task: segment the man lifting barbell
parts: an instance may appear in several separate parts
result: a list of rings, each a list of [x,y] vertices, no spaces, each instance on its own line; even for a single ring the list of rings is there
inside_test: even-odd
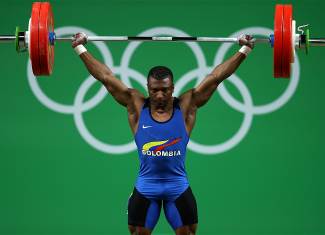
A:
[[[140,163],[140,171],[133,192],[128,202],[128,220],[129,230],[132,235],[150,235],[159,219],[161,207],[163,206],[166,218],[169,223],[174,230],[176,235],[187,235],[196,233],[198,218],[196,201],[188,182],[185,166],[186,147],[195,122],[197,110],[209,100],[220,83],[234,73],[252,49],[254,45],[251,35],[244,35],[238,38],[241,49],[234,55],[223,63],[215,67],[213,71],[196,87],[185,92],[178,97],[173,97],[174,85],[172,71],[166,67],[162,66],[153,67],[149,72],[147,78],[147,85],[149,97],[146,97],[137,90],[129,88],[114,76],[113,72],[105,65],[94,58],[83,45],[87,43],[87,36],[83,33],[77,33],[72,40],[72,46],[84,63],[90,74],[104,85],[108,91],[118,103],[127,108],[129,124],[137,146]]]
[[[167,219],[177,234],[195,234],[198,222],[196,203],[187,179],[184,165],[187,144],[194,125],[197,109],[205,104],[213,94],[219,84],[233,73],[252,49],[255,43],[270,44],[273,49],[273,70],[274,77],[291,78],[291,65],[294,61],[295,55],[295,48],[303,48],[308,52],[310,46],[325,46],[325,38],[311,38],[308,28],[304,25],[297,27],[301,34],[296,34],[296,22],[293,18],[292,5],[277,4],[275,8],[274,23],[274,33],[267,37],[253,38],[248,36],[237,38],[211,37],[127,36],[88,36],[80,33],[72,37],[56,37],[54,30],[54,17],[50,2],[35,2],[32,6],[32,12],[27,31],[21,33],[18,26],[14,35],[0,35],[0,43],[15,42],[17,52],[29,51],[32,69],[35,76],[46,76],[52,73],[54,61],[54,43],[61,41],[72,41],[72,45],[80,56],[90,73],[101,82],[119,103],[127,108],[129,123],[137,144],[140,163],[140,172],[132,195],[129,200],[128,209],[129,231],[133,234],[151,234],[158,220],[162,204]],[[129,88],[114,76],[109,68],[92,57],[83,46],[87,41],[93,41],[184,41],[238,43],[243,46],[235,55],[217,67],[195,88],[189,90],[177,98],[172,96],[174,87],[173,82],[173,74],[168,68],[161,66],[155,67],[150,70],[147,79],[149,97],[147,98],[137,90]]]

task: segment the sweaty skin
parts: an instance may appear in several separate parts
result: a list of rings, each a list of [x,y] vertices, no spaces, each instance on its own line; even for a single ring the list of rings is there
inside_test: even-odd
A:
[[[183,115],[187,133],[190,135],[195,123],[197,109],[206,104],[216,90],[219,84],[235,72],[238,67],[244,60],[246,56],[239,51],[227,60],[213,69],[198,86],[183,93],[179,98],[179,103]],[[129,125],[134,135],[138,128],[140,114],[146,98],[138,90],[128,87],[115,77],[112,71],[105,65],[97,60],[88,52],[83,52],[80,57],[91,75],[103,84],[118,103],[127,108]],[[150,108],[152,117],[156,120],[162,122],[170,119],[173,112],[173,97],[174,85],[170,77],[159,80],[149,77],[147,86],[150,99]],[[175,230],[176,235],[195,234],[197,225],[198,224],[188,225]],[[142,227],[137,227],[129,225],[129,230],[131,234],[139,234],[150,235],[151,231]],[[72,43],[73,47],[81,44],[85,44],[87,40],[84,35],[78,33]],[[254,46],[250,40],[251,36],[247,36],[239,39],[240,45],[246,45],[252,48]]]

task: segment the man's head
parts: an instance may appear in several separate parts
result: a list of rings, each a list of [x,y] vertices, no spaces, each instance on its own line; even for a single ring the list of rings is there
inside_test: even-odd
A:
[[[171,100],[174,89],[173,79],[173,75],[172,71],[168,68],[164,66],[156,66],[152,68],[151,68],[148,74],[147,79],[147,83],[150,100],[156,107],[161,108],[165,107],[170,100]]]

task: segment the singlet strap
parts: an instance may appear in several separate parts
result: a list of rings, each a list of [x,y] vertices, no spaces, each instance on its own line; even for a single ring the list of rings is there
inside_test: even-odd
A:
[[[143,106],[143,109],[148,108],[149,108],[150,101],[149,98],[150,97],[146,98]]]
[[[174,108],[179,109],[180,109],[179,103],[179,99],[176,97],[174,97],[173,106]]]

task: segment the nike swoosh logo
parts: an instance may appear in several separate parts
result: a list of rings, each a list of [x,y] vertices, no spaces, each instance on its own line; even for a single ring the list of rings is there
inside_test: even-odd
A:
[[[147,126],[143,125],[142,128],[144,129],[152,127],[153,126]]]

